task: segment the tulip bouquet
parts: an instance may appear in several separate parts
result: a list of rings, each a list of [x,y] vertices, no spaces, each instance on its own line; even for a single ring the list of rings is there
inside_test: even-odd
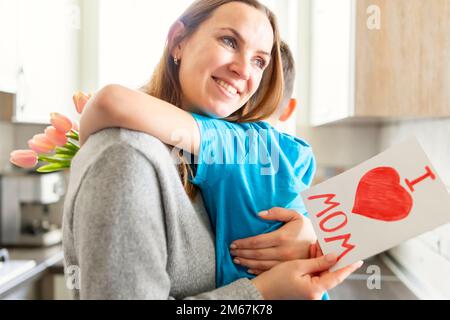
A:
[[[13,151],[10,155],[10,162],[19,167],[29,169],[35,168],[40,161],[45,164],[38,168],[36,172],[45,173],[60,171],[71,167],[72,160],[80,148],[79,143],[79,129],[76,121],[72,121],[67,117],[58,113],[52,113],[50,121],[52,125],[46,128],[44,133],[36,135],[28,141],[29,150],[19,150]],[[73,100],[77,111],[80,115],[91,96],[78,91],[73,97]]]

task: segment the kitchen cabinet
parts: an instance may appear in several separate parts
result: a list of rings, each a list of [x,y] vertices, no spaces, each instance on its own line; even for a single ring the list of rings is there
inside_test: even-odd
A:
[[[48,123],[50,112],[67,113],[73,109],[72,96],[79,86],[78,65],[78,29],[73,25],[72,8],[76,5],[76,1],[62,0],[42,0],[38,1],[28,0],[19,0],[19,73],[15,122],[27,122]]]
[[[0,0],[0,92],[12,93],[16,92],[18,70],[17,51],[17,37],[18,27],[17,23],[18,13],[18,8],[17,1],[11,0]]]
[[[72,96],[79,86],[79,78],[78,29],[73,24],[73,15],[78,1],[72,0],[0,0],[3,6],[0,15],[7,17],[7,21],[0,22],[1,26],[11,25],[8,31],[2,29],[1,34],[7,38],[9,43],[1,45],[8,48],[8,54],[2,54],[2,66],[6,71],[5,76],[10,84],[7,90],[16,94],[12,118],[12,122],[29,123],[49,123],[49,113],[56,112],[72,114]]]
[[[314,0],[312,1],[311,76],[310,100],[312,125],[327,124],[338,120],[359,118],[380,120],[434,117],[450,117],[450,2],[446,0],[425,1],[421,0],[344,0],[340,1],[326,0]]]

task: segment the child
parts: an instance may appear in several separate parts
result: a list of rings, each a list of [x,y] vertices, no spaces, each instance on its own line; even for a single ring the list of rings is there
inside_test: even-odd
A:
[[[191,153],[198,156],[192,168],[191,182],[200,188],[206,207],[216,234],[216,283],[219,288],[239,278],[245,277],[250,278],[254,277],[246,269],[234,263],[229,250],[231,243],[235,240],[273,231],[281,227],[283,223],[265,220],[259,217],[258,213],[274,207],[282,207],[296,210],[300,214],[306,215],[306,210],[299,193],[310,186],[316,167],[314,157],[310,146],[302,140],[287,134],[279,133],[269,122],[275,124],[279,120],[286,121],[295,110],[295,100],[290,99],[293,90],[294,70],[291,55],[288,48],[284,43],[281,52],[286,61],[284,75],[286,83],[282,102],[275,115],[266,122],[234,123],[197,114],[192,113],[200,132],[199,147]],[[81,133],[88,135],[103,128],[118,126],[147,132],[169,144],[175,145],[168,137],[170,133],[158,134],[154,129],[150,108],[141,107],[138,102],[133,113],[128,108],[126,117],[118,108],[104,106],[101,115],[94,116],[84,112],[81,121]],[[309,245],[316,239],[306,239],[304,258],[309,258]],[[191,148],[181,144],[180,148],[192,152]],[[168,108],[168,104],[162,103],[161,108]],[[102,122],[98,121],[101,116]]]

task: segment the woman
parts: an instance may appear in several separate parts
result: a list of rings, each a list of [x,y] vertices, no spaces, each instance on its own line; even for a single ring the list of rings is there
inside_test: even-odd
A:
[[[95,160],[88,160],[87,153],[98,153],[101,145],[99,138],[87,143],[87,151],[81,154],[78,163],[82,166],[73,169],[76,175],[73,191],[65,211],[67,229],[68,239],[66,264],[73,262],[80,265],[81,275],[81,297],[96,297],[100,290],[108,297],[118,297],[163,298],[173,297],[182,299],[191,294],[201,298],[264,298],[268,299],[285,298],[320,298],[323,292],[333,287],[359,266],[355,265],[334,273],[328,273],[312,278],[311,274],[324,271],[335,263],[336,258],[328,256],[310,260],[295,260],[281,263],[250,281],[246,279],[240,279],[225,287],[201,294],[200,289],[210,290],[214,287],[207,261],[210,246],[205,239],[211,234],[207,226],[199,221],[203,215],[199,210],[197,218],[189,208],[187,195],[194,195],[193,190],[187,181],[187,165],[182,164],[182,177],[187,194],[179,192],[182,185],[173,181],[174,171],[170,167],[167,150],[155,141],[124,143],[129,133],[122,133],[115,137],[121,142],[118,146],[102,132],[106,145]],[[151,95],[183,108],[210,105],[212,115],[219,116],[228,113],[230,107],[236,108],[236,113],[230,117],[245,121],[255,121],[267,117],[277,106],[282,90],[282,77],[279,56],[279,40],[275,17],[256,1],[203,1],[193,4],[174,26],[169,35],[168,47],[148,90]],[[240,23],[242,28],[224,28],[232,32],[244,49],[238,61],[212,69],[207,64],[217,65],[217,59],[202,61],[203,51],[208,49],[208,37],[198,37],[203,31]],[[211,83],[224,72],[231,72],[242,78],[238,101],[212,101]],[[111,275],[105,268],[105,262],[114,260],[118,250],[122,256],[131,254],[126,261],[134,263],[139,260],[138,270],[123,270],[124,264]],[[278,211],[280,221],[297,220],[289,223],[276,234],[266,235],[256,240],[275,238],[300,224],[298,215],[279,209],[270,219],[276,219]],[[131,208],[116,196],[105,193],[104,189],[113,184],[109,179],[121,183],[123,191],[135,198],[131,203],[139,203],[139,208]],[[121,171],[108,175],[114,168],[114,162],[109,161],[105,154],[119,156],[127,152],[133,159],[131,163],[126,162]],[[282,243],[273,250],[263,250],[275,246],[261,244],[257,249],[264,253],[263,259],[280,261],[280,253],[285,249]],[[105,99],[122,99],[115,92],[115,87],[106,87],[90,103],[104,103]],[[266,15],[267,24],[272,30],[275,42],[268,42],[267,32],[261,32],[261,12]],[[187,211],[191,211],[190,219],[176,215],[181,204]],[[99,255],[98,248],[93,251],[90,244],[95,241],[108,251]],[[131,287],[117,279],[119,274],[128,274]],[[114,216],[89,215],[87,211],[93,212],[105,210]],[[92,204],[99,195],[109,208]],[[103,268],[93,264],[94,256],[103,257],[100,264]],[[184,62],[182,70],[178,73],[176,68],[180,57]],[[132,214],[116,214],[120,208],[131,210]],[[192,255],[192,251],[205,250],[206,256]],[[202,239],[203,247],[193,241],[193,236]],[[123,111],[130,101],[120,100]],[[255,31],[237,34],[235,29]],[[117,283],[112,290],[107,278]],[[76,202],[83,203],[76,213]],[[196,274],[193,270],[201,267],[202,272]],[[141,164],[140,171],[135,171],[136,164]],[[100,159],[106,162],[106,168],[99,163]],[[98,279],[92,279],[92,274],[98,274]],[[139,192],[135,184],[142,184]],[[296,241],[288,241],[290,247]],[[247,105],[241,109],[240,102]],[[145,185],[144,181],[150,181],[150,185]],[[195,257],[196,261],[192,261],[189,256]],[[212,266],[214,261],[209,259]]]

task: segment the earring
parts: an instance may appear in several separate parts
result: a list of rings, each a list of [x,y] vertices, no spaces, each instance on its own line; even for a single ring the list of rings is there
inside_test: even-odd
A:
[[[174,61],[175,65],[179,66],[178,65],[178,60],[179,62],[178,58],[174,57]]]

